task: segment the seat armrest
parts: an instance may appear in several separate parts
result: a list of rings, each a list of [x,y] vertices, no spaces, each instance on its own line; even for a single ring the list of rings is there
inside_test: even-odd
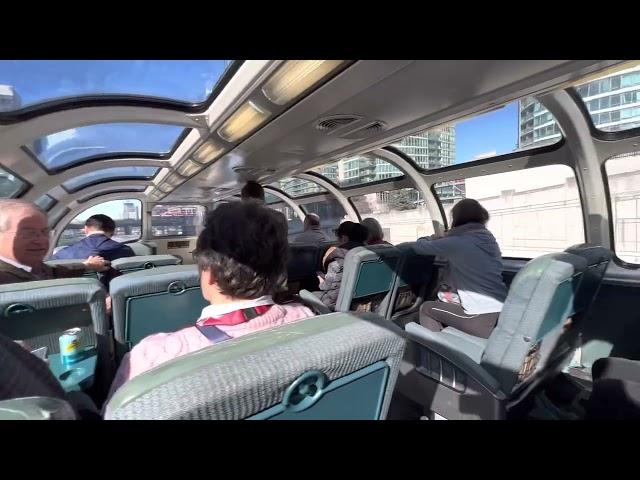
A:
[[[464,350],[468,350],[474,356],[478,357],[477,353],[478,345],[466,340],[462,337],[455,337],[439,332],[432,331],[414,322],[405,325],[405,329],[409,339],[428,349],[430,352],[437,355],[474,380],[498,399],[505,399],[506,397],[502,391],[499,382]],[[420,372],[420,365],[415,368]]]
[[[313,310],[316,314],[320,315],[330,313],[333,311],[328,307],[316,296],[313,293],[303,289],[299,291],[298,295],[299,295],[305,305]]]

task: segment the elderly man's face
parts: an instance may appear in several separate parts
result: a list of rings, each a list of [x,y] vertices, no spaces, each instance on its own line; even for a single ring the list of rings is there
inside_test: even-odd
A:
[[[11,212],[8,212],[9,218],[8,231],[4,231],[0,232],[0,255],[14,260],[25,265],[33,267],[38,265],[42,262],[48,251],[49,247],[49,231],[46,216],[42,213],[29,208],[18,208]]]

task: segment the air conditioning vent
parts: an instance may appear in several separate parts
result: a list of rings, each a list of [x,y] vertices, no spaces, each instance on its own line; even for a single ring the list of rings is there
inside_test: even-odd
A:
[[[325,133],[331,133],[336,130],[353,124],[357,122],[362,119],[362,117],[353,115],[334,115],[336,116],[329,117],[322,119],[316,123],[316,128],[321,131]]]
[[[256,174],[262,172],[263,170],[262,168],[254,167],[235,166],[237,167],[233,167],[233,171],[237,173],[248,174]]]
[[[377,121],[367,126],[363,129],[366,132],[373,134],[383,131],[386,127],[384,123],[382,122]]]
[[[386,129],[386,123],[379,121],[374,121],[354,130],[348,132],[340,136],[340,138],[351,139],[363,139],[378,134]]]

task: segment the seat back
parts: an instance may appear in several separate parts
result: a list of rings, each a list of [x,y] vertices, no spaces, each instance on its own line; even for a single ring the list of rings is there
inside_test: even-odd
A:
[[[98,378],[103,382],[109,382],[113,371],[110,355],[111,343],[105,302],[106,292],[98,280],[86,278],[69,278],[0,285],[0,333],[13,340],[23,340],[32,348],[47,347],[49,355],[59,353],[59,336],[66,330],[77,327],[81,329],[80,347],[89,349],[93,347],[97,348]]]
[[[106,407],[105,419],[200,419],[223,420],[248,419],[385,419],[394,388],[405,344],[404,334],[400,329],[376,315],[333,313],[307,319],[224,342],[175,359],[133,378],[116,392]]]
[[[500,383],[502,391],[509,397],[516,391],[526,387],[535,376],[546,368],[551,353],[566,325],[566,321],[573,313],[575,296],[587,265],[586,260],[579,256],[567,253],[554,253],[541,256],[528,262],[514,278],[496,327],[489,338],[481,359],[481,365]]]
[[[421,305],[426,299],[429,289],[433,282],[436,271],[434,264],[435,256],[418,255],[413,248],[414,242],[407,242],[396,246],[402,253],[402,257],[392,292],[389,308],[386,313],[386,318],[391,320],[399,316],[418,311]]]
[[[353,311],[366,311],[384,314],[389,307],[391,295],[402,253],[395,247],[388,245],[374,245],[376,246],[357,247],[348,251],[344,261],[343,273],[335,309],[342,312]]]
[[[297,284],[295,291],[302,289],[313,290],[317,290],[318,284],[317,280],[319,249],[318,245],[294,244],[289,245],[289,259],[287,269],[289,285]]]
[[[173,265],[135,272],[115,278],[110,285],[117,359],[121,358],[132,347],[145,337],[152,334],[162,332],[172,332],[191,325],[199,318],[202,309],[209,304],[202,296],[197,265]]]

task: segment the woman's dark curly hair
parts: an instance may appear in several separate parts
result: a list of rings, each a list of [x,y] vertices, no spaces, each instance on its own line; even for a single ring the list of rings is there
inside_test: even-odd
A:
[[[477,200],[469,198],[461,200],[453,207],[451,212],[452,220],[452,228],[458,227],[470,223],[479,223],[485,225],[488,221],[490,217],[488,212]]]
[[[221,205],[207,215],[203,229],[198,238],[195,255],[200,270],[211,271],[220,290],[224,295],[241,299],[251,299],[276,293],[286,279],[288,254],[288,228],[284,216],[273,210],[254,202],[232,202]]]

